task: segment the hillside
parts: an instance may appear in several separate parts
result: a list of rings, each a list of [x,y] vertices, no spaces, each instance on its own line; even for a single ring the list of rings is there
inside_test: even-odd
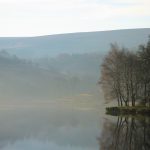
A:
[[[0,102],[12,101],[16,100],[23,101],[39,101],[61,99],[68,97],[71,99],[75,96],[76,101],[78,95],[82,100],[95,99],[99,99],[99,88],[97,84],[100,74],[100,65],[103,59],[103,57],[108,51],[110,47],[110,43],[116,42],[120,45],[131,48],[135,49],[138,45],[146,42],[149,34],[150,33],[150,29],[137,29],[133,30],[129,30],[111,31],[102,32],[80,33],[69,34],[59,35],[53,35],[49,36],[24,38],[0,38]]]
[[[106,53],[106,51],[108,51],[110,43],[112,43],[117,42],[119,45],[128,47],[133,48],[142,43],[145,43],[149,34],[150,34],[150,29],[131,29],[127,30],[123,30],[105,31],[94,32],[82,33],[72,33],[68,34],[52,35],[47,36],[31,37],[25,37],[5,38],[1,37],[0,40],[0,50],[4,49],[8,51],[9,53],[14,54],[22,58],[39,58],[47,56],[52,57],[56,56],[61,53],[66,53],[70,54],[79,53],[84,53],[97,52]]]

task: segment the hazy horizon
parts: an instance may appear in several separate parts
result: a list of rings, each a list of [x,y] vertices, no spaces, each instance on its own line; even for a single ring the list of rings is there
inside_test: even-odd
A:
[[[71,32],[57,33],[50,34],[46,33],[48,34],[35,35],[31,35],[17,36],[12,36],[14,35],[10,36],[12,35],[8,36],[1,36],[0,34],[0,38],[33,38],[37,37],[52,36],[63,35],[76,34],[89,33],[104,32],[108,32],[119,31],[134,30],[139,30],[150,29],[150,27],[144,27],[146,28],[143,27],[139,28],[141,27],[137,28],[122,28],[114,29],[102,30],[98,30],[84,31]]]

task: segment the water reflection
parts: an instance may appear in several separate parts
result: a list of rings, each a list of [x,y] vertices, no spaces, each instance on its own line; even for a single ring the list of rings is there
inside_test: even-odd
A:
[[[99,137],[100,150],[149,150],[150,148],[150,117],[139,116],[137,117],[125,116],[127,117],[118,117],[118,120],[117,118],[116,122],[108,120],[105,120],[103,127],[103,129],[100,139]]]
[[[98,144],[96,138],[99,134],[99,112],[93,108],[89,108],[89,104],[79,108],[74,105],[66,103],[57,103],[53,104],[36,106],[31,107],[31,105],[25,107],[25,105],[21,106],[8,106],[4,107],[4,105],[0,110],[0,150],[98,150]]]

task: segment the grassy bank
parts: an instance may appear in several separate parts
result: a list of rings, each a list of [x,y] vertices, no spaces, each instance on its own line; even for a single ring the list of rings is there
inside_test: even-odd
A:
[[[106,114],[115,115],[113,116],[124,115],[150,115],[150,107],[144,107],[137,106],[133,107],[107,107],[106,110]]]

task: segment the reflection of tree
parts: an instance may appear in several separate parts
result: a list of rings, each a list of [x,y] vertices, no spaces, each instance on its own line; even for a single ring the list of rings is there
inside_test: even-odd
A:
[[[111,123],[107,121],[104,124],[103,131],[101,137],[99,138],[100,150],[149,150],[150,148],[150,118],[148,117],[143,117],[139,119],[138,119],[134,117],[118,117],[117,123]]]

